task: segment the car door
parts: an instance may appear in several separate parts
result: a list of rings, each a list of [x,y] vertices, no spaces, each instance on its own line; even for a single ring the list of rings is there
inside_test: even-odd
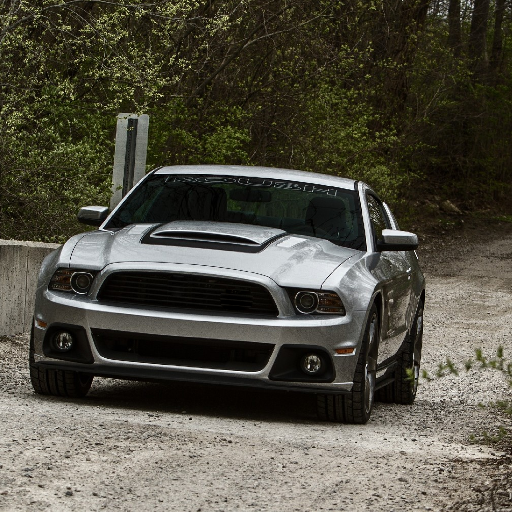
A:
[[[403,340],[407,329],[406,318],[412,288],[411,274],[412,270],[411,265],[403,251],[383,251],[378,254],[378,260],[372,271],[373,275],[380,283],[384,299],[384,308],[382,313],[381,330],[381,341],[379,352],[378,363],[383,362],[396,354]],[[373,249],[376,253],[377,242],[382,236],[382,230],[396,228],[388,215],[385,207],[378,197],[369,192],[366,196],[373,237]]]

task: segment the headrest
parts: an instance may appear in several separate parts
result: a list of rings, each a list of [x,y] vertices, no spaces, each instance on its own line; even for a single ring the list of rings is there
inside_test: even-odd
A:
[[[315,197],[310,202],[306,211],[306,224],[311,227],[315,235],[318,235],[317,230],[321,230],[330,236],[335,238],[339,238],[345,229],[346,217],[346,210],[345,203],[341,199],[330,197]]]
[[[308,206],[306,213],[306,220],[307,220],[316,215],[329,215],[344,214],[346,210],[345,204],[343,200],[337,198],[324,196],[326,197],[316,197],[311,200]]]

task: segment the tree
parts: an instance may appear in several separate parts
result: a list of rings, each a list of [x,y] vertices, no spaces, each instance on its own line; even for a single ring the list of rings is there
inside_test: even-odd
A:
[[[490,4],[490,0],[474,0],[474,4],[469,35],[468,54],[471,62],[471,66],[474,72],[476,78],[481,78],[486,74],[488,65],[487,44],[486,45],[487,35],[487,29]]]
[[[453,51],[455,56],[459,56],[462,48],[462,37],[461,22],[460,18],[461,14],[461,4],[460,0],[449,0],[448,19],[448,45]]]
[[[495,4],[494,23],[493,41],[490,62],[490,72],[495,76],[502,71],[503,59],[504,55],[503,48],[503,26],[506,9],[505,10],[506,4],[505,0],[496,0]]]
[[[108,204],[116,114],[120,112],[143,112],[151,115],[148,167],[169,163],[243,163],[298,168],[367,179],[389,198],[397,197],[403,182],[436,183],[436,191],[458,187],[461,198],[468,199],[483,178],[489,183],[487,199],[510,190],[512,156],[507,134],[512,128],[505,106],[512,103],[512,82],[506,54],[512,40],[509,29],[510,6],[502,0],[435,0],[347,0],[342,2],[290,0],[185,0],[149,2],[142,0],[5,0],[0,3],[0,237],[60,240],[82,228],[73,219],[78,203]],[[493,42],[488,66],[486,40]]]

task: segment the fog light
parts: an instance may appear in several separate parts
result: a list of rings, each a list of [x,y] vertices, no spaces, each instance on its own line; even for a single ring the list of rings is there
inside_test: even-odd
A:
[[[74,339],[71,333],[64,331],[56,333],[53,339],[53,343],[56,350],[62,352],[68,352],[73,348],[74,344]]]
[[[321,357],[315,354],[308,354],[302,357],[301,363],[301,367],[302,371],[308,375],[312,375],[317,374],[323,369],[323,365]]]

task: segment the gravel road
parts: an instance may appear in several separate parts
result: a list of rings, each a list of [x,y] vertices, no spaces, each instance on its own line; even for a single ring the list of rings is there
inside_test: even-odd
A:
[[[495,226],[490,231],[466,227],[460,238],[428,239],[421,250],[428,285],[425,312],[425,336],[422,368],[432,377],[448,356],[460,370],[460,374],[422,381],[414,406],[377,404],[369,424],[362,426],[329,424],[316,421],[313,396],[184,384],[150,384],[96,379],[89,396],[79,401],[34,396],[27,375],[28,336],[0,338],[0,511],[93,511],[100,510],[145,511],[295,511],[512,510],[512,464],[506,440],[496,445],[471,442],[472,436],[496,435],[501,425],[512,429],[511,421],[496,409],[479,405],[511,397],[506,377],[497,370],[463,369],[478,347],[490,358],[502,344],[507,359],[512,361],[512,225]]]

